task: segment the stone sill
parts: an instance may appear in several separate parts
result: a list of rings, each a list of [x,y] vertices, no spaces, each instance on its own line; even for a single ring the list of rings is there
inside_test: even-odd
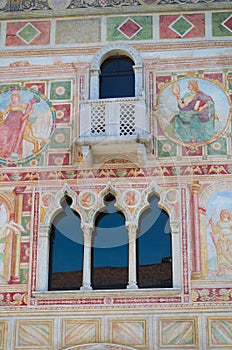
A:
[[[131,297],[133,294],[133,297],[163,297],[176,296],[180,296],[182,291],[181,288],[166,288],[158,289],[148,288],[146,289],[136,289],[102,290],[86,290],[64,291],[36,291],[32,292],[32,296],[37,299],[65,299],[69,298],[72,299],[85,297],[83,298],[110,297]]]

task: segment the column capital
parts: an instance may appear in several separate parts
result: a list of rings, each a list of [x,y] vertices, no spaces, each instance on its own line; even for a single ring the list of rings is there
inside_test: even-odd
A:
[[[85,235],[87,236],[91,236],[93,230],[93,226],[90,224],[86,223],[82,223],[81,226],[81,228],[84,234],[85,237]]]
[[[190,189],[192,194],[197,194],[199,191],[201,187],[201,183],[200,185],[199,181],[194,181],[190,184],[189,185]]]
[[[131,222],[126,222],[126,228],[129,230],[127,231],[132,231],[136,232],[138,228],[138,223],[135,221],[129,221]]]
[[[99,76],[101,72],[99,68],[94,68],[96,69],[91,69],[90,72],[91,76],[95,76],[93,75],[98,76]]]
[[[13,191],[15,191],[13,192],[17,195],[23,194],[26,188],[26,186],[16,186]]]
[[[136,65],[138,66],[134,65],[133,66],[133,70],[138,72],[142,72],[142,65]]]

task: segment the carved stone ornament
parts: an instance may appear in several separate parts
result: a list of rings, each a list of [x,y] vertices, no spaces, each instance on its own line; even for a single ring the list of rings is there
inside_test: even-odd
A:
[[[1,0],[0,7],[0,12],[30,11],[41,10],[63,10],[67,9],[90,8],[97,8],[129,6],[139,6],[143,5],[145,6],[164,5],[168,4],[173,5],[185,4],[202,3],[213,3],[228,2],[228,0],[164,0]]]
[[[63,10],[65,9],[70,5],[71,1],[72,0],[48,0],[48,3],[51,9],[52,8],[54,10]]]

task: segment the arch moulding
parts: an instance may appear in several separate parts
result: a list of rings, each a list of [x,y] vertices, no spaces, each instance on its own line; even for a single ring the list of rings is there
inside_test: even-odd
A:
[[[134,64],[133,68],[135,75],[135,97],[139,97],[143,95],[144,87],[143,88],[142,69],[142,58],[139,52],[133,47],[123,43],[112,43],[114,44],[109,44],[100,49],[94,56],[90,70],[90,99],[99,99],[99,79],[100,69],[101,65],[105,59],[111,56],[119,54],[120,55],[125,55],[129,57],[133,60]]]

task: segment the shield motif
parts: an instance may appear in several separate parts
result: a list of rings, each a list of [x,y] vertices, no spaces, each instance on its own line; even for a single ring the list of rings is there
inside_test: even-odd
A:
[[[160,0],[139,0],[139,2],[143,5],[153,5],[157,4]]]
[[[70,5],[71,1],[72,0],[48,0],[48,3],[50,7],[54,10],[63,10],[65,9]]]

